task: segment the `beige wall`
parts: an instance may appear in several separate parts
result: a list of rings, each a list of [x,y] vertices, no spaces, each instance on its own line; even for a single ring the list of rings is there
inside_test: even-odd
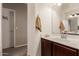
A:
[[[16,43],[15,41],[16,45],[16,46],[25,45],[27,44],[27,5],[26,4],[22,4],[18,3],[20,4],[16,3],[10,3],[8,4],[3,4],[3,7],[6,8],[12,9],[16,10],[16,28],[17,26],[16,35]]]

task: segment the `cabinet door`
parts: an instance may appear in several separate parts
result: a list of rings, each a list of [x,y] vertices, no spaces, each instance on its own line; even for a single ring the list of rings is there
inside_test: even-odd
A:
[[[77,50],[63,45],[56,43],[54,43],[53,46],[53,55],[56,56],[77,56]]]
[[[60,45],[62,44],[54,43],[53,46],[53,55],[56,56],[76,56],[77,54],[77,50],[66,46]]]
[[[42,39],[41,42],[41,52],[42,54],[40,55],[45,56],[51,56],[51,41],[45,40],[47,39]]]

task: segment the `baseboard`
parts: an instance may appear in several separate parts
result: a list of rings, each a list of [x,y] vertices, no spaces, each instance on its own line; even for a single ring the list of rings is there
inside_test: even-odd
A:
[[[15,46],[15,48],[25,46],[27,46],[27,44],[25,44],[21,45]]]

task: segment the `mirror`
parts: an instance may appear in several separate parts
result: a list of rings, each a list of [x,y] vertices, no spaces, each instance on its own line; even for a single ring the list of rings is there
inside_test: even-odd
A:
[[[65,20],[63,20],[64,22],[67,33],[73,34],[71,33],[75,34],[79,34],[79,17],[76,13],[71,15],[70,15],[65,18]],[[65,23],[66,23],[66,24],[65,25]]]
[[[64,3],[59,7],[61,8],[59,8],[55,6],[55,10],[52,9],[52,14],[50,15],[52,15],[51,19],[52,25],[51,24],[52,28],[52,33],[59,34],[61,33],[60,24],[62,21],[63,23],[65,28],[62,32],[66,33],[64,32],[74,34],[79,34],[79,3]],[[61,25],[61,27],[62,27],[62,26]]]

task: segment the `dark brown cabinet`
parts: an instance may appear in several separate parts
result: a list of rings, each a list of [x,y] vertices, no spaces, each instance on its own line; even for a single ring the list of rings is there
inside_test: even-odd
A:
[[[42,49],[41,50],[42,56],[51,56],[51,41],[50,41],[43,39],[42,38],[41,44],[42,42],[41,47]]]
[[[53,49],[53,50],[52,52],[54,56],[77,56],[78,51],[76,49],[65,46],[57,43],[54,43],[52,47]]]
[[[56,42],[53,42],[42,38],[41,41],[41,55],[44,56],[78,56],[78,49],[73,48],[68,46],[63,45]]]

